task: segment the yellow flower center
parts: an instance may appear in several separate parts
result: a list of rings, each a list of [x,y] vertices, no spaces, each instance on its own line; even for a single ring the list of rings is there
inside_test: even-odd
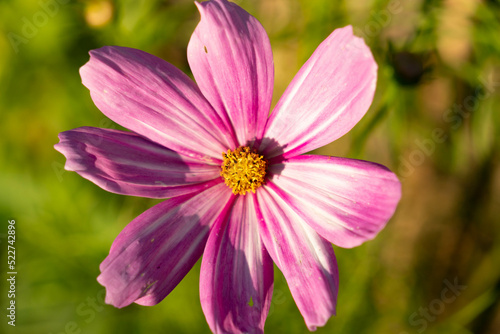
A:
[[[233,151],[228,149],[227,153],[222,153],[223,157],[222,170],[220,174],[224,179],[226,184],[231,188],[234,194],[244,195],[248,191],[255,193],[255,190],[263,184],[265,180],[267,161],[253,149],[241,146]]]

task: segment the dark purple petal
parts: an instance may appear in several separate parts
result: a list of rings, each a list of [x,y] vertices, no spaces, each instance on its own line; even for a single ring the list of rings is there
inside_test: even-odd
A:
[[[193,192],[199,192],[214,184],[220,177],[220,166],[203,163],[198,160],[183,156],[134,133],[116,130],[87,127],[76,128],[59,134],[60,142],[54,147],[66,157],[65,170],[74,171],[107,191],[127,195],[155,198],[165,198],[177,196]]]
[[[135,302],[142,305],[152,305],[156,304],[166,297],[183,278],[201,256],[213,222],[221,215],[225,216],[230,208],[227,204],[233,195],[230,190],[225,184],[221,183],[197,195],[189,195],[177,197],[163,202],[146,211],[128,224],[115,240],[108,256],[100,265],[101,274],[98,278],[99,283],[106,287],[106,302],[120,308]]]
[[[270,109],[273,88],[274,72],[272,53],[270,43],[266,33],[262,26],[257,20],[235,4],[224,0],[214,0],[200,3],[196,3],[201,15],[201,20],[194,32],[188,46],[188,60],[194,76],[203,94],[226,122],[232,125],[240,146],[261,138]]]
[[[259,236],[256,212],[252,195],[237,196],[234,204],[226,217],[221,216],[212,229],[204,253],[201,267],[200,288],[201,304],[211,330],[215,333],[263,333],[264,325],[269,309],[272,296],[273,280],[273,263],[262,243]]]

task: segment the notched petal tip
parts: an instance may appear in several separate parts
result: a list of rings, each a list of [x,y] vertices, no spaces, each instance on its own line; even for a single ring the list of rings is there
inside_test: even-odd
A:
[[[78,156],[74,154],[72,147],[68,143],[68,138],[69,134],[72,130],[62,132],[58,134],[59,142],[53,145],[54,149],[63,155],[66,159],[64,166],[64,170],[69,171],[73,171],[77,172],[86,170],[85,164],[79,163]]]
[[[378,69],[378,65],[375,60],[372,52],[371,51],[364,38],[359,36],[355,35],[353,31],[353,27],[350,25],[339,29],[344,30],[351,40],[350,42],[346,44],[349,47],[353,47],[360,50],[366,58],[370,59],[372,63],[371,62],[372,68],[375,72],[375,79]]]

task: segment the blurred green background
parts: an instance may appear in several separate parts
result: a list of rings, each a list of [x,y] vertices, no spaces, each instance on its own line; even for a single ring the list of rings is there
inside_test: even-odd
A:
[[[500,333],[500,145],[500,5],[498,1],[421,1],[241,0],[237,3],[260,20],[271,38],[276,69],[274,104],[299,68],[322,40],[337,27],[353,24],[356,34],[365,38],[379,65],[379,79],[374,103],[365,117],[348,135],[314,153],[365,159],[382,163],[397,173],[403,183],[403,197],[394,217],[376,239],[354,249],[336,249],[340,275],[338,311],[318,333]],[[74,173],[63,171],[64,157],[53,149],[59,132],[82,126],[119,127],[104,117],[92,103],[88,91],[81,83],[78,70],[88,59],[88,50],[107,45],[136,47],[161,57],[189,73],[185,48],[200,16],[191,0],[135,1],[1,0],[0,5],[0,159],[0,271],[1,333],[208,333],[198,294],[199,263],[164,301],[154,307],[130,306],[120,310],[102,303],[104,289],[97,283],[98,269],[116,235],[133,218],[159,201],[110,194]],[[281,274],[276,269],[274,297],[266,326],[266,333],[308,333]],[[9,218],[16,221],[16,328],[7,325],[7,227]]]

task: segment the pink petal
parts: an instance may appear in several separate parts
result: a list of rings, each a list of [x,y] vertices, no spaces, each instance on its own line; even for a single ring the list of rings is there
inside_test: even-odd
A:
[[[194,32],[188,46],[188,60],[194,76],[202,92],[227,123],[232,125],[237,137],[239,145],[245,145],[256,140],[260,140],[269,113],[272,96],[274,73],[272,54],[270,43],[266,33],[262,26],[257,20],[235,4],[224,0],[216,0],[200,3],[196,3],[201,15],[201,20]]]
[[[117,123],[159,144],[185,155],[204,161],[220,161],[222,152],[235,145],[228,129],[220,118],[203,96],[193,81],[178,69],[161,59],[140,50],[122,47],[110,46],[90,51],[91,58],[80,70],[83,83],[90,90],[93,101],[104,114]]]
[[[303,219],[322,236],[332,243],[341,247],[355,247],[367,240],[374,238],[378,232],[382,229],[393,214],[401,196],[401,184],[395,175],[383,166],[373,163],[359,160],[313,155],[304,155],[288,159],[285,163],[271,166],[270,173],[275,173],[269,185],[286,200]]]
[[[212,332],[217,333],[263,333],[264,325],[269,309],[272,296],[273,280],[273,263],[262,243],[259,236],[253,196],[237,196],[232,210],[216,222],[210,235],[204,253],[201,268],[200,286],[201,304]]]
[[[348,26],[334,31],[317,49],[296,75],[276,106],[266,126],[265,138],[259,150],[269,158],[282,154],[286,157],[295,156],[315,149],[331,142],[344,135],[364,116],[372,101],[376,85],[377,66],[369,49],[361,38],[353,36],[352,27]]]
[[[289,204],[272,189],[267,186],[263,186],[257,190],[257,196],[260,209],[257,213],[259,221],[259,229],[262,240],[271,257],[279,268],[284,274],[293,297],[310,330],[315,330],[317,326],[323,326],[335,311],[338,289],[338,272],[336,260],[331,244],[322,238],[304,222],[302,218],[293,211]]]
[[[194,192],[199,192],[219,181],[220,166],[206,164],[194,159],[182,156],[170,150],[134,133],[115,130],[85,127],[59,133],[60,142],[54,147],[66,157],[65,170],[74,171],[107,191],[127,195],[155,198],[166,198]]]
[[[111,248],[110,253],[100,266],[101,274],[98,278],[99,283],[106,287],[106,302],[120,308],[135,302],[142,305],[152,305],[156,304],[166,297],[182,279],[201,256],[212,225],[219,215],[226,215],[229,208],[227,204],[232,195],[231,191],[225,184],[221,183],[195,196],[191,195],[177,197],[163,202],[146,211],[135,219],[118,235]]]

